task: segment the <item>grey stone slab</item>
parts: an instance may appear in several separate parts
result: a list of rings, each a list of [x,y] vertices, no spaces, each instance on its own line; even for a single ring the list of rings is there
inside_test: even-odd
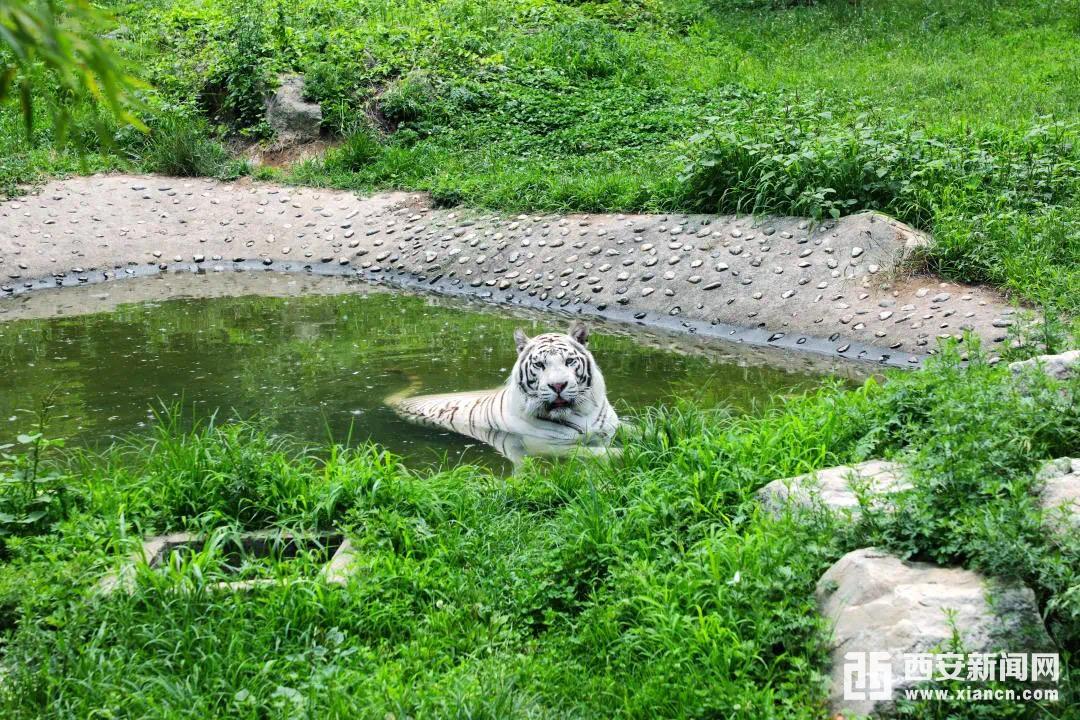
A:
[[[138,550],[125,560],[119,569],[104,576],[97,584],[96,589],[99,594],[107,595],[117,591],[130,592],[134,591],[137,569],[142,564],[152,569],[162,566],[173,551],[183,548],[200,548],[207,538],[189,533],[175,533],[146,538]],[[271,544],[311,541],[323,542],[338,545],[331,557],[319,570],[318,576],[330,584],[343,585],[347,583],[356,568],[356,554],[349,539],[333,533],[320,533],[313,535],[296,535],[274,531],[259,531],[239,534],[236,539],[247,551],[258,554]],[[244,580],[218,582],[211,588],[218,591],[240,591],[286,583],[290,581],[271,578],[259,578]]]
[[[1047,462],[1040,470],[1037,476],[1037,483],[1039,504],[1044,513],[1045,523],[1054,530],[1063,533],[1071,533],[1080,529],[1080,459],[1064,457]]]
[[[766,510],[775,515],[780,514],[787,508],[809,509],[820,506],[830,511],[856,516],[860,508],[858,499],[859,493],[865,493],[871,503],[888,503],[888,495],[911,488],[902,466],[896,463],[880,460],[873,460],[850,466],[838,466],[795,477],[775,480],[760,489],[758,495]]]
[[[895,697],[917,683],[905,671],[905,654],[949,652],[955,630],[966,653],[1024,653],[1053,651],[1053,646],[1041,618],[1033,591],[1023,585],[997,582],[969,570],[905,561],[873,547],[850,551],[827,570],[819,580],[816,591],[821,613],[832,625],[832,660],[829,716],[886,715],[895,705]],[[887,653],[881,659],[882,670],[892,678],[892,692],[885,698],[844,698],[844,680],[852,662],[858,661],[848,653]]]

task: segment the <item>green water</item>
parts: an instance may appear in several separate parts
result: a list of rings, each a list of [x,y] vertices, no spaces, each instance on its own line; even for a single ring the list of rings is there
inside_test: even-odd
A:
[[[53,387],[58,387],[56,417],[48,434],[67,438],[69,443],[99,447],[118,435],[146,430],[154,421],[150,409],[180,402],[189,416],[263,418],[272,429],[312,442],[373,440],[404,456],[412,466],[445,460],[506,466],[492,450],[464,437],[404,422],[383,405],[383,397],[406,385],[406,372],[422,378],[422,393],[490,388],[502,383],[514,361],[513,329],[521,325],[530,333],[565,329],[561,320],[532,321],[438,304],[428,299],[380,292],[329,296],[220,298],[125,305],[114,311],[48,320],[15,320],[0,324],[0,445],[30,428],[30,412]],[[589,343],[605,375],[612,403],[622,413],[679,398],[748,410],[772,394],[812,385],[816,376],[762,367],[741,367],[733,362],[647,346],[638,339],[599,330],[593,333]]]

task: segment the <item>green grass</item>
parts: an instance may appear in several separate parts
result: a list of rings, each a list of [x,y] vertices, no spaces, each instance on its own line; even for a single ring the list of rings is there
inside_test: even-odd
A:
[[[823,718],[828,631],[816,613],[812,589],[823,570],[848,550],[877,543],[909,557],[967,566],[1032,585],[1065,659],[1059,704],[909,708],[908,717],[1074,717],[1080,622],[1076,537],[1054,542],[1043,530],[1032,498],[1034,469],[1046,458],[1080,452],[1079,386],[1032,379],[1032,395],[1021,400],[1006,369],[976,360],[967,370],[947,351],[927,369],[849,391],[837,386],[778,402],[754,417],[671,408],[646,413],[620,464],[535,464],[505,479],[468,467],[417,474],[375,447],[303,451],[251,424],[203,425],[185,433],[174,416],[163,417],[150,438],[131,438],[100,454],[77,452],[46,457],[53,483],[65,483],[68,501],[32,527],[7,525],[0,565],[0,714],[7,718],[80,717],[254,718],[317,717],[660,717]],[[92,586],[147,534],[178,530],[229,533],[242,528],[345,529],[359,552],[359,573],[344,589],[325,586],[303,558],[258,569],[261,574],[291,579],[292,584],[236,594],[210,590],[224,577],[217,545],[157,572],[143,570],[132,593],[97,598]],[[815,514],[772,517],[760,512],[753,491],[774,478],[881,455],[905,458],[915,470],[916,489],[901,499],[897,515],[869,511],[855,528]]]
[[[823,216],[874,207],[936,233],[931,268],[955,279],[999,285],[1017,297],[1074,313],[1080,308],[1080,164],[1074,111],[1080,104],[1080,13],[1072,0],[820,0],[814,4],[751,0],[620,0],[590,2],[461,0],[336,0],[328,2],[143,0],[112,3],[125,52],[156,89],[149,105],[163,115],[147,141],[120,130],[115,147],[93,149],[84,170],[114,167],[233,177],[247,168],[228,159],[217,140],[266,137],[260,100],[278,72],[303,72],[312,96],[323,104],[327,132],[364,140],[291,172],[259,171],[259,177],[362,190],[405,188],[431,191],[439,201],[515,210],[731,210],[789,212]],[[56,153],[44,113],[33,143],[23,141],[15,107],[0,111],[0,188],[9,190],[42,174],[79,171],[70,150]]]

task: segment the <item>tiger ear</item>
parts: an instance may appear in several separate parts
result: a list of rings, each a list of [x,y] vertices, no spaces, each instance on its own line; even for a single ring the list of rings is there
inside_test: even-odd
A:
[[[570,329],[568,334],[569,334],[571,338],[583,346],[587,344],[589,332],[586,326],[580,322],[576,322]]]
[[[528,343],[530,339],[520,327],[514,330],[514,338],[518,354],[522,351]]]

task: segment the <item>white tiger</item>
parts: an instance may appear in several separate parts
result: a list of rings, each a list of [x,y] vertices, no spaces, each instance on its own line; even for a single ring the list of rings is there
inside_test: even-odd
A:
[[[524,455],[565,455],[574,447],[606,447],[619,427],[619,419],[607,399],[604,378],[594,358],[587,348],[588,330],[582,323],[576,323],[567,334],[549,333],[530,338],[519,328],[514,333],[518,354],[510,376],[502,387],[491,390],[409,397],[409,390],[388,397],[386,402],[406,419],[451,430],[488,443],[517,464]]]

